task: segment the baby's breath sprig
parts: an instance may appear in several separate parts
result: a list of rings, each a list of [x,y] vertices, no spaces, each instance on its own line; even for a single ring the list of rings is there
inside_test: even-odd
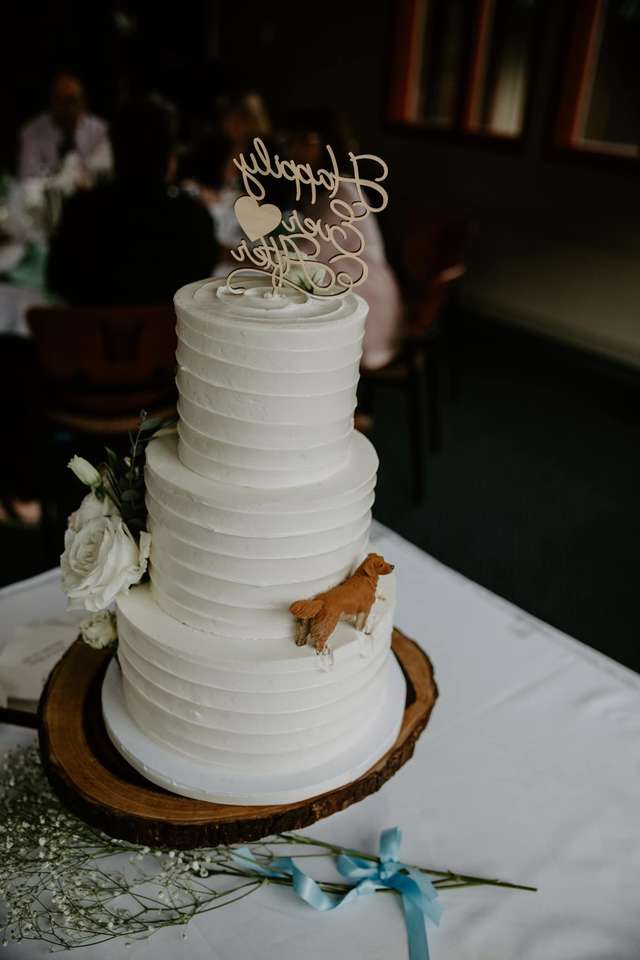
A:
[[[2,940],[45,940],[54,950],[93,945],[118,937],[132,939],[146,936],[162,927],[186,924],[194,916],[228,904],[254,891],[269,880],[239,869],[232,863],[232,850],[226,847],[189,851],[177,851],[140,846],[106,836],[75,817],[56,799],[47,782],[35,747],[10,753],[5,757],[0,775],[0,805],[4,814],[0,829],[0,898],[6,905]]]
[[[376,857],[297,834],[281,834],[251,846],[251,859],[242,856],[240,845],[179,851],[138,845],[109,837],[73,816],[50,790],[36,746],[6,754],[0,769],[0,809],[4,810],[0,830],[0,899],[7,906],[0,927],[4,945],[10,940],[42,940],[49,943],[51,951],[98,944],[121,936],[129,940],[144,938],[164,927],[186,925],[192,918],[240,900],[267,884],[292,886],[292,878],[281,874],[263,876],[258,868],[270,866],[286,846],[301,848],[300,856],[324,856],[345,853],[376,861]],[[437,877],[433,883],[441,890],[487,884],[527,890],[535,889],[451,872],[417,868]],[[340,896],[352,889],[347,883],[320,881],[320,890]]]

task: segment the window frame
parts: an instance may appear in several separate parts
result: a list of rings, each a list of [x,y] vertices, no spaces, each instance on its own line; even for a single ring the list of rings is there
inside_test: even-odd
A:
[[[482,97],[485,71],[490,55],[491,32],[491,12],[494,0],[477,0],[478,7],[472,30],[472,53],[462,84],[463,104],[459,120],[451,127],[438,127],[409,117],[410,100],[417,95],[424,24],[428,0],[397,0],[387,115],[387,125],[396,132],[432,141],[468,146],[489,147],[504,153],[521,153],[525,148],[531,129],[532,106],[535,93],[533,78],[536,74],[541,54],[541,39],[548,5],[542,1],[529,43],[529,64],[521,130],[516,136],[471,128],[472,118]]]
[[[587,92],[588,85],[592,89],[596,69],[600,38],[598,34],[606,0],[575,0],[568,5],[562,30],[554,88],[560,91],[559,102],[549,104],[548,132],[546,153],[548,158],[612,170],[637,170],[640,153],[640,145],[619,145],[606,141],[578,141],[577,135],[584,113],[588,111],[591,100],[591,91]]]

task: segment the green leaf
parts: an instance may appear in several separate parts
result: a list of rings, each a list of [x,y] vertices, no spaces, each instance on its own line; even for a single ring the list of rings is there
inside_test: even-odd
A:
[[[104,449],[107,457],[107,461],[109,465],[112,469],[117,469],[121,464],[123,462],[121,457],[118,456],[111,448],[105,447]]]

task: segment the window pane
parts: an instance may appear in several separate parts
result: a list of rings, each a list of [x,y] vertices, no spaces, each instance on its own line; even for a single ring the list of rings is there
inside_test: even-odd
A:
[[[464,91],[465,69],[476,4],[475,0],[427,0],[423,46],[421,78],[418,103],[418,118],[428,126],[451,128],[455,126],[459,118]]]
[[[532,31],[537,8],[536,0],[495,0],[488,63],[480,103],[478,127],[489,132],[509,136],[516,136],[522,133],[527,91]]]
[[[584,140],[633,145],[640,145],[640,4],[631,0],[608,0],[605,5],[600,44],[583,135]]]

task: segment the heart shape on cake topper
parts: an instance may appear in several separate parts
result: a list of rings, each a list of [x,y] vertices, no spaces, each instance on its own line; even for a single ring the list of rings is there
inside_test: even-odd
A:
[[[252,242],[265,236],[274,230],[281,223],[282,213],[279,207],[271,203],[260,204],[252,196],[242,196],[235,201],[234,210],[236,217],[242,229]]]

